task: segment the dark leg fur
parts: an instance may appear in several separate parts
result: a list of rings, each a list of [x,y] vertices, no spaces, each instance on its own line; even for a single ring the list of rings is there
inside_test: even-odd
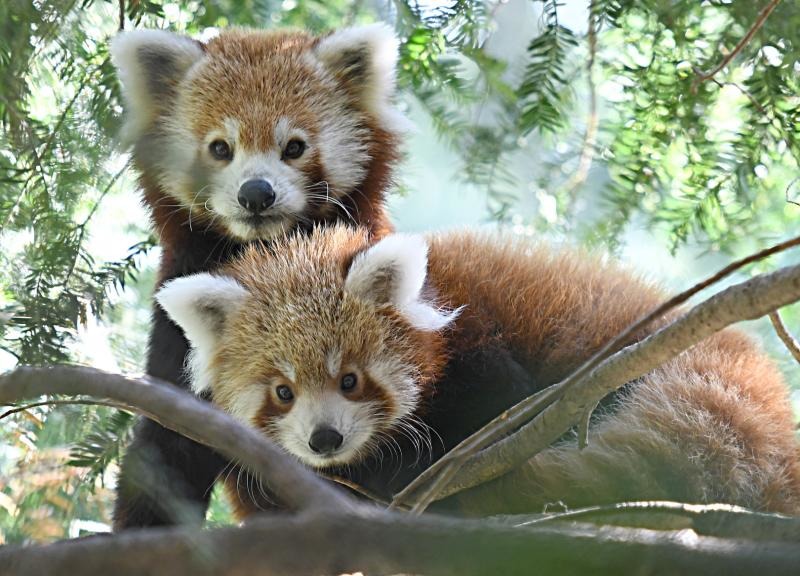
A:
[[[122,462],[118,483],[114,514],[114,530],[189,522],[198,524],[203,521],[215,480],[226,464],[225,460],[211,450],[148,419],[141,419],[136,428],[134,440]],[[186,390],[189,386],[183,375],[183,363],[189,347],[180,331],[159,307],[154,310],[147,370],[148,374],[175,383]]]

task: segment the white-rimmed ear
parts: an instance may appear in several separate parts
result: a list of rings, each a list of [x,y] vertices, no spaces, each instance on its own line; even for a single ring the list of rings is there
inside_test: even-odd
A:
[[[159,112],[169,105],[175,97],[178,84],[186,75],[189,69],[203,57],[204,49],[201,43],[188,37],[162,30],[152,30],[142,29],[120,33],[112,39],[110,47],[111,56],[122,84],[127,116],[124,134],[126,139],[136,139]]]
[[[164,284],[155,295],[156,300],[169,316],[183,331],[192,348],[188,364],[192,380],[192,389],[198,394],[208,389],[211,383],[207,368],[212,355],[219,344],[219,340],[226,321],[230,315],[237,310],[248,295],[248,291],[232,278],[203,273],[175,279]]]
[[[345,291],[356,297],[374,302],[379,305],[389,305],[395,307],[415,327],[421,330],[432,331],[439,330],[454,320],[460,310],[446,312],[421,299],[421,293],[427,274],[427,257],[428,245],[423,237],[415,235],[394,234],[385,238],[355,257],[348,271],[345,281]]]
[[[346,28],[332,33],[319,41],[315,49],[315,54],[324,67],[343,84],[352,95],[389,130],[407,130],[410,124],[391,103],[395,90],[395,71],[398,54],[398,41],[393,31],[389,26],[380,23],[365,26]]]

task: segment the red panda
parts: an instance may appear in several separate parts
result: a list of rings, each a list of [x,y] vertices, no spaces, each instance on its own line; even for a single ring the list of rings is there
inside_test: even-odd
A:
[[[160,290],[156,299],[185,331],[192,345],[191,375],[198,391],[210,390],[218,406],[265,433],[296,458],[321,472],[344,476],[387,500],[434,459],[507,407],[535,391],[560,380],[616,334],[663,301],[662,292],[623,269],[586,254],[500,236],[453,232],[429,237],[392,235],[374,244],[365,231],[336,227],[316,231],[311,238],[288,238],[273,252],[253,248],[215,274],[202,274],[171,281]],[[550,501],[575,506],[631,500],[671,499],[688,502],[725,502],[769,511],[800,512],[800,469],[793,417],[783,380],[771,361],[740,332],[728,329],[708,339],[622,389],[602,406],[592,426],[592,442],[583,451],[568,437],[532,458],[525,466],[491,484],[456,495],[444,504],[468,515],[540,511]],[[235,492],[242,515],[267,505],[251,486]],[[515,387],[520,375],[496,372],[489,358],[512,357],[529,384]]]
[[[215,269],[251,242],[267,242],[292,230],[310,230],[315,224],[343,220],[367,227],[376,238],[392,230],[384,208],[384,195],[390,185],[403,126],[402,116],[392,105],[397,42],[387,27],[375,25],[342,30],[320,37],[297,31],[226,30],[206,43],[162,30],[139,30],[122,33],[111,42],[111,55],[121,81],[127,119],[123,134],[132,147],[133,160],[162,250],[158,285],[173,278]],[[122,466],[114,515],[116,528],[167,524],[182,520],[203,520],[213,482],[226,463],[207,449],[148,420],[142,421]],[[155,306],[146,368],[147,373],[188,388],[183,369],[189,346],[180,330]]]

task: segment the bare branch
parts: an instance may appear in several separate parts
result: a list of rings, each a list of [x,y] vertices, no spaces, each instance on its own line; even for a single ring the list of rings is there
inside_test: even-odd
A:
[[[463,441],[442,458],[427,469],[394,498],[393,507],[410,505],[419,512],[435,499],[430,493],[433,489],[432,480],[441,474],[451,479],[467,459],[522,425],[553,403],[567,390],[583,379],[628,342],[639,332],[701,291],[747,265],[793,247],[800,245],[800,236],[785,241],[738,260],[726,266],[708,278],[666,301],[646,316],[633,324],[604,346],[574,372],[559,384],[545,389],[524,400],[501,414],[474,434]],[[585,440],[588,427],[583,436]],[[437,482],[441,486],[447,483]]]
[[[723,58],[717,66],[706,72],[695,69],[697,76],[695,84],[711,79],[714,76],[726,66],[732,59],[736,57],[750,41],[755,34],[763,25],[768,17],[781,1],[779,0],[771,0],[762,10],[754,23],[745,35],[728,55]]]
[[[618,352],[580,378],[572,376],[535,397],[534,406],[550,403],[534,419],[509,436],[503,438],[489,448],[469,457],[460,475],[435,497],[441,498],[496,478],[518,466],[556,440],[579,422],[582,415],[607,394],[652,370],[681,352],[735,322],[757,318],[800,299],[800,264],[759,276],[728,288],[695,307],[675,321],[642,340]],[[406,503],[441,471],[464,460],[468,449],[490,437],[506,434],[513,431],[518,422],[509,422],[515,419],[506,417],[495,420],[443,457],[395,498],[397,504]],[[524,401],[510,410],[516,410]]]
[[[780,316],[778,309],[769,314],[769,317],[777,334],[791,354],[800,363],[800,344],[788,331]]]
[[[800,178],[794,178],[787,186],[785,192],[786,202],[800,207],[800,202],[797,201],[790,198],[790,192],[793,186],[797,183]]]
[[[125,27],[125,0],[118,0],[118,31],[124,31]]]
[[[256,430],[243,425],[224,412],[168,383],[150,377],[130,378],[91,368],[74,366],[53,366],[40,368],[22,367],[0,376],[0,403],[9,404],[28,398],[51,394],[85,395],[111,399],[158,422],[164,426],[213,448],[225,456],[236,460],[261,477],[281,501],[291,508],[320,507],[324,509],[343,508],[351,505],[351,499],[293,460]]]
[[[794,575],[800,562],[800,549],[795,542],[737,540],[698,535],[690,530],[656,531],[647,529],[558,523],[515,528],[494,520],[459,521],[433,516],[417,518],[406,515],[366,511],[362,513],[328,513],[308,512],[292,517],[261,516],[241,528],[225,528],[212,530],[167,529],[133,532],[111,537],[84,538],[38,548],[8,547],[0,549],[0,562],[4,576],[39,576],[46,574],[137,576],[268,575],[329,574],[360,571],[370,574],[414,573],[429,576],[485,576],[489,574],[512,576],[539,573],[619,575],[623,574],[747,574]]]
[[[75,399],[65,400],[51,399],[48,400],[17,406],[8,410],[0,415],[0,421],[16,413],[27,411],[33,408],[45,406],[80,405],[97,405],[115,408],[120,410],[131,411],[130,407],[120,403],[111,401],[106,401],[94,399]]]
[[[595,152],[597,132],[599,124],[599,118],[597,108],[597,102],[596,87],[593,76],[597,49],[597,30],[598,24],[594,7],[595,0],[592,0],[589,10],[587,39],[589,50],[589,55],[587,65],[587,83],[589,94],[589,110],[578,165],[575,171],[566,182],[563,188],[567,195],[574,201],[576,193],[585,182],[592,164]]]
[[[602,506],[594,506],[556,513],[537,515],[533,518],[514,522],[514,526],[532,526],[550,522],[579,521],[608,525],[655,528],[665,530],[690,529],[702,535],[731,538],[793,542],[800,540],[800,518],[777,514],[754,512],[742,507],[726,504],[711,504],[703,505],[664,501],[646,501],[642,502],[627,502]],[[508,517],[510,522],[517,517]]]

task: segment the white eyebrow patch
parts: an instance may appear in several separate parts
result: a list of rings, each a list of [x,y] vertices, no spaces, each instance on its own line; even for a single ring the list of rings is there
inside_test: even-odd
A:
[[[308,143],[309,138],[305,131],[298,128],[291,123],[289,119],[285,117],[280,117],[277,122],[274,129],[274,139],[278,146],[282,149],[287,145],[290,140],[294,139],[298,139]]]
[[[293,364],[285,360],[280,361],[276,362],[276,366],[281,373],[289,380],[294,383],[296,379],[296,372]]]
[[[223,139],[233,146],[238,141],[239,129],[240,126],[239,121],[231,117],[226,117],[223,121],[223,125],[222,129],[216,129],[209,132],[205,138],[206,143],[209,144],[213,141]]]
[[[330,376],[335,378],[338,375],[341,368],[342,358],[342,353],[340,349],[334,347],[328,354],[326,358],[326,366],[328,370]]]

